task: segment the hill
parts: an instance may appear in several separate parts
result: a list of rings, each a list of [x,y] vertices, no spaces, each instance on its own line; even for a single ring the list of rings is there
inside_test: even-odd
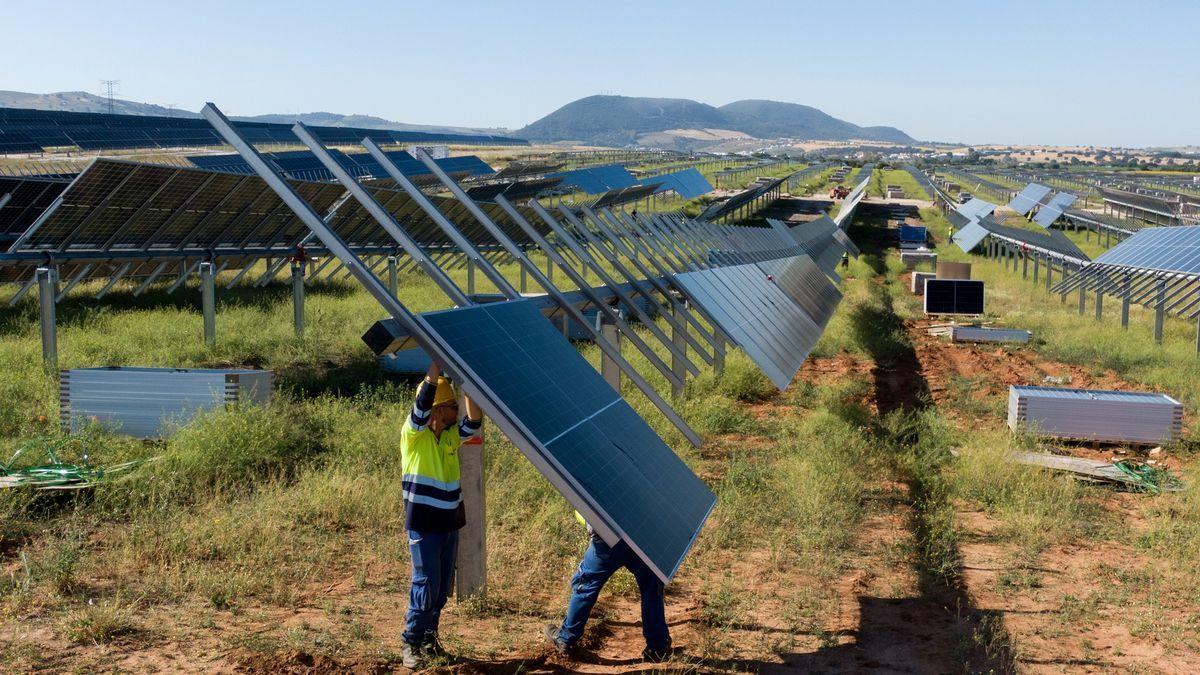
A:
[[[291,123],[299,121],[312,125],[453,133],[507,134],[508,130],[500,128],[474,128],[403,123],[369,115],[322,112],[287,114],[266,114],[255,116],[233,116],[234,120],[279,123]],[[105,113],[109,111],[109,102],[107,98],[81,91],[40,94],[12,91],[0,91],[0,107],[5,107],[80,112]],[[199,118],[199,113],[154,104],[118,99],[113,100],[113,112],[118,114]]]
[[[535,141],[574,141],[602,145],[623,145],[635,142],[643,135],[673,130],[724,130],[743,133],[758,138],[800,138],[808,140],[867,140],[911,143],[915,140],[894,127],[862,127],[833,117],[815,108],[798,104],[761,100],[736,101],[719,108],[690,99],[668,99],[598,95],[586,97],[570,103],[517,131],[515,135]]]

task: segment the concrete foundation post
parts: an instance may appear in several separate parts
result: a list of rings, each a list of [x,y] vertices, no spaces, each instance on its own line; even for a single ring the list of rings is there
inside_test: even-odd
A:
[[[56,303],[58,275],[57,268],[40,267],[35,271],[39,290],[39,307],[43,362],[47,371],[52,372],[57,371],[58,360],[56,314]]]

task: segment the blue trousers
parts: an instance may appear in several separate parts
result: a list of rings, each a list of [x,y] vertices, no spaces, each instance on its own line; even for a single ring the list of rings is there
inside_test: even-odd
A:
[[[438,630],[441,611],[447,602],[453,578],[459,536],[457,532],[423,532],[409,530],[408,535],[412,566],[412,576],[410,588],[409,606],[406,617],[406,629],[401,638],[410,645],[421,645],[434,637]]]
[[[657,651],[666,651],[670,649],[671,641],[665,617],[664,598],[664,585],[649,567],[644,564],[624,541],[611,548],[597,536],[592,535],[590,544],[571,581],[572,593],[565,618],[558,637],[569,644],[574,644],[582,636],[586,623],[604,585],[611,576],[622,567],[627,568],[634,576],[640,591],[641,601],[642,631],[648,648]]]

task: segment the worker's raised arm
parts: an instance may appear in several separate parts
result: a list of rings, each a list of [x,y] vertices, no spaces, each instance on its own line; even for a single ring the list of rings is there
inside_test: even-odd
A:
[[[428,424],[431,410],[433,406],[440,369],[438,362],[433,362],[423,380],[418,386],[409,422],[415,430],[423,430]]]
[[[463,399],[465,414],[459,425],[459,429],[460,437],[465,439],[477,435],[481,429],[483,414],[478,405],[468,396],[464,394]]]

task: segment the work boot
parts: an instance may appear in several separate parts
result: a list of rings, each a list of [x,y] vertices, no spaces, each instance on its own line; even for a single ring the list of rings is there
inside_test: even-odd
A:
[[[412,645],[407,642],[403,642],[401,654],[402,664],[405,667],[414,670],[421,668],[423,664],[425,656],[420,646]]]
[[[544,626],[543,633],[547,640],[553,644],[556,653],[563,656],[567,656],[571,650],[571,646],[564,640],[560,636],[559,624],[549,623]]]
[[[642,652],[642,656],[645,661],[653,663],[661,663],[670,659],[673,652],[670,647],[662,650],[653,649],[647,646]]]
[[[440,643],[438,638],[438,634],[435,632],[427,635],[424,644],[422,645],[424,652],[430,656],[437,658],[448,658],[449,654]]]

